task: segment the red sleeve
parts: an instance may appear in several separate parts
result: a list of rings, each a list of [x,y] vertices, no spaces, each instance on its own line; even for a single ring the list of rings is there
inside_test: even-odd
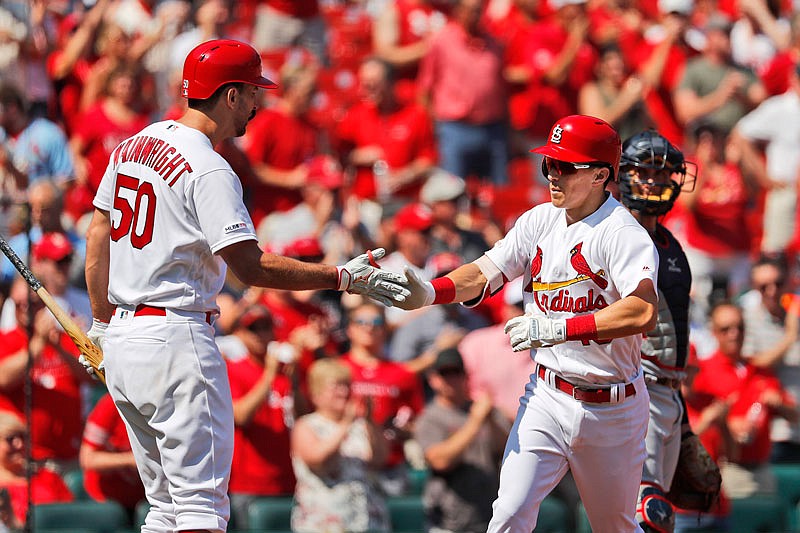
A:
[[[89,415],[85,424],[82,441],[93,449],[103,449],[108,443],[114,423],[119,416],[112,398],[109,394],[105,394],[97,403]]]

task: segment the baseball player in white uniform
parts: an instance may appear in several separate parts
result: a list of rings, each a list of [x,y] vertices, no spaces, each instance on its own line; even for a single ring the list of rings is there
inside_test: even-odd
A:
[[[242,186],[227,162],[213,150],[215,145],[227,138],[243,135],[248,121],[254,116],[260,88],[277,87],[262,75],[260,55],[250,45],[230,40],[212,40],[195,47],[185,59],[182,93],[188,100],[188,110],[179,120],[154,123],[120,144],[113,152],[94,201],[95,211],[87,235],[86,276],[95,320],[89,335],[104,348],[104,364],[108,388],[125,422],[150,507],[142,532],[226,531],[229,514],[227,491],[233,444],[233,412],[226,367],[214,340],[212,317],[219,311],[215,301],[229,266],[240,280],[251,285],[289,289],[335,289],[367,294],[387,304],[409,292],[398,284],[404,277],[374,268],[370,259],[383,257],[383,249],[361,255],[341,267],[305,263],[260,251],[251,220],[242,200]]]
[[[693,186],[696,169],[691,173],[682,152],[655,130],[645,130],[624,141],[620,167],[619,200],[650,234],[659,255],[658,289],[659,301],[657,324],[646,336],[642,344],[642,363],[650,399],[650,419],[646,440],[646,455],[637,505],[637,520],[646,532],[672,532],[675,520],[672,506],[664,495],[669,492],[680,451],[682,434],[690,430],[680,389],[688,356],[689,334],[689,308],[692,279],[687,258],[676,238],[658,222],[673,206],[685,184]]]
[[[480,258],[428,283],[406,271],[412,295],[397,306],[404,308],[457,301],[472,306],[510,280],[523,276],[524,315],[510,319],[506,325],[513,351],[529,350],[537,368],[526,388],[505,450],[499,490],[488,532],[529,533],[536,525],[540,503],[571,469],[593,532],[610,533],[642,531],[635,519],[635,506],[644,457],[649,400],[640,361],[641,334],[653,328],[656,316],[658,256],[646,231],[605,189],[606,182],[617,178],[621,149],[620,138],[610,125],[593,117],[574,115],[559,120],[553,127],[546,145],[532,150],[544,156],[543,172],[550,182],[551,202],[537,206],[522,215],[505,237]]]

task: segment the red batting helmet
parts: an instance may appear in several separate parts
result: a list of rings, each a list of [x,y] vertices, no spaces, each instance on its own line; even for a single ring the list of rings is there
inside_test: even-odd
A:
[[[585,115],[571,115],[558,120],[551,130],[549,139],[546,145],[530,150],[533,152],[562,161],[574,163],[604,163],[610,167],[613,179],[617,179],[621,153],[621,140],[617,132],[606,122],[600,119]]]
[[[218,39],[205,42],[197,46],[187,55],[183,68],[182,96],[186,98],[197,99],[207,99],[220,87],[227,83],[236,83],[241,82],[268,89],[275,89],[277,85],[262,75],[261,59],[257,51],[251,46],[245,43],[233,40],[223,39]]]

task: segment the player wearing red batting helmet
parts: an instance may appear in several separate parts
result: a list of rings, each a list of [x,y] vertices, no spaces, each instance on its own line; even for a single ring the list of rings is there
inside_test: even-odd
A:
[[[234,40],[220,39],[205,42],[195,47],[186,57],[183,71],[182,96],[191,99],[207,99],[221,86],[228,83],[245,83],[268,89],[276,89],[277,85],[262,75],[262,67],[260,55],[251,45]]]
[[[618,179],[618,172],[621,155],[621,141],[619,135],[609,124],[602,120],[594,117],[583,115],[570,115],[556,122],[550,132],[549,140],[544,146],[532,149],[531,151],[546,156],[541,166],[545,177],[549,175],[548,158],[558,162],[577,163],[584,165],[604,166],[610,169],[610,177],[614,180]]]
[[[553,124],[547,144],[532,150],[544,156],[543,170],[550,184],[551,202],[541,203],[520,216],[505,236],[479,258],[431,281],[422,282],[412,270],[406,269],[411,295],[397,306],[407,310],[431,304],[460,302],[473,306],[508,282],[521,277],[524,313],[507,321],[504,329],[514,352],[528,351],[537,368],[525,388],[515,422],[508,439],[488,533],[528,533],[536,528],[541,502],[570,470],[593,530],[631,533],[642,532],[636,519],[635,505],[644,458],[649,402],[642,367],[642,334],[654,328],[658,308],[657,285],[658,255],[648,233],[606,189],[608,182],[617,179],[621,155],[621,138],[608,123],[594,117],[571,114]]]

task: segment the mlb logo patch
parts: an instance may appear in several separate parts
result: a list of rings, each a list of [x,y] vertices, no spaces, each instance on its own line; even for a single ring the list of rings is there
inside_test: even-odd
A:
[[[550,142],[556,144],[560,144],[560,142],[562,138],[562,134],[564,130],[558,125],[557,125],[553,128],[550,140]]]
[[[240,229],[243,229],[247,228],[247,224],[244,222],[239,222],[226,226],[223,231],[227,234],[231,233]]]

